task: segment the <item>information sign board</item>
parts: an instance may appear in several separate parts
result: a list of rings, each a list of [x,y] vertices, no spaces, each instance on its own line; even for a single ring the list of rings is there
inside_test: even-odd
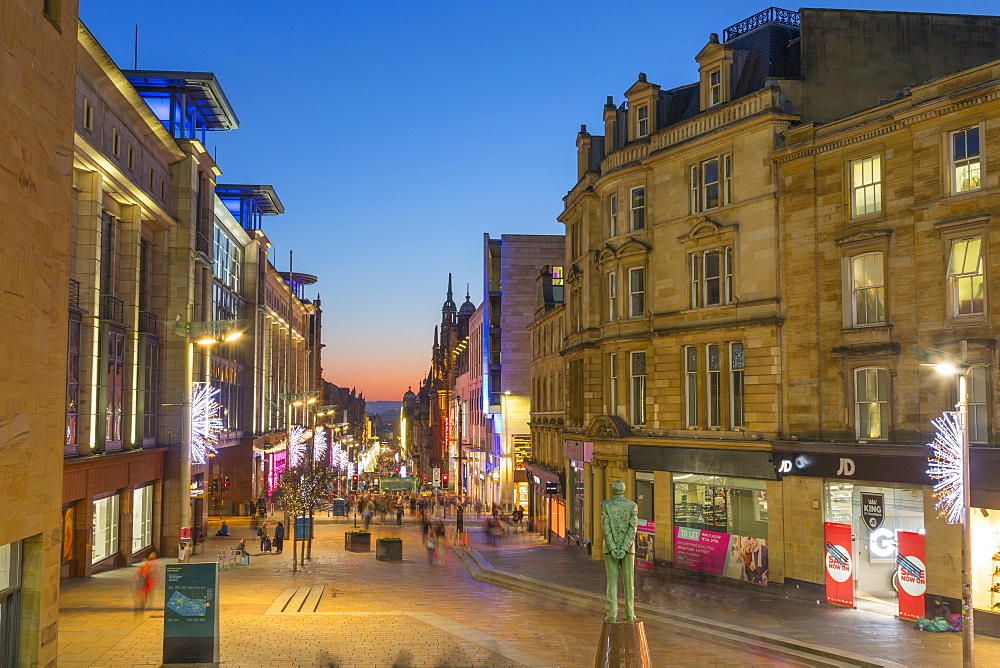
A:
[[[163,646],[163,664],[207,663],[219,663],[218,574],[218,562],[189,564],[170,564],[165,567],[164,629]]]

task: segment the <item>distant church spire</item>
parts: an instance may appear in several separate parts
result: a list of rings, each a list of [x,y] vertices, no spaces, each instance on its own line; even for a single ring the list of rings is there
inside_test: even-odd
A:
[[[448,283],[447,298],[442,307],[442,318],[443,324],[453,324],[455,321],[455,315],[458,309],[453,299],[452,280],[452,274],[449,272]]]

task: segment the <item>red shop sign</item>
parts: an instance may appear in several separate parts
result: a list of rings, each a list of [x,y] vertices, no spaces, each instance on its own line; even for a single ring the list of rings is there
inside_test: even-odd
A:
[[[826,602],[853,607],[854,603],[853,590],[853,574],[854,566],[852,556],[852,525],[826,522],[824,526],[825,530],[825,553],[824,557],[826,589]]]
[[[899,617],[906,619],[917,619],[925,616],[926,569],[925,564],[925,536],[918,533],[899,531],[897,535],[897,566]]]

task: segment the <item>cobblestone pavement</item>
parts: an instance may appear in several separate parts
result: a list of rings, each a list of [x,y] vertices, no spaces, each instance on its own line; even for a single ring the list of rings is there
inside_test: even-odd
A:
[[[372,525],[373,538],[398,535],[404,539],[404,562],[378,563],[372,553],[353,554],[343,550],[343,532],[350,523],[322,520],[317,523],[312,560],[296,574],[291,573],[291,546],[287,540],[285,553],[250,557],[251,565],[227,568],[220,572],[221,658],[225,666],[243,666],[591,666],[601,627],[600,616],[578,607],[472,580],[449,550],[440,566],[429,566],[417,525]],[[159,586],[145,614],[133,613],[130,584],[134,568],[126,568],[64,583],[61,594],[59,666],[160,666],[163,592]],[[654,666],[701,666],[791,665],[749,645],[725,644],[649,622],[646,631]],[[270,607],[289,587],[326,586],[315,612],[277,613]],[[251,546],[257,544],[245,520],[233,520],[230,538],[211,538],[193,561],[209,561],[245,536]],[[531,539],[520,538],[518,545],[533,546]]]
[[[636,571],[636,600],[671,612],[689,615],[691,621],[708,620],[731,624],[808,643],[911,666],[961,666],[962,634],[920,632],[912,628],[912,622],[876,613],[796,600],[727,584],[677,569],[664,568],[654,573]],[[494,569],[592,593],[604,593],[604,562],[592,559],[578,548],[546,543],[534,536],[502,541],[499,546],[486,545],[480,535],[473,534],[468,548],[478,551]],[[1000,639],[976,635],[976,665],[1000,666]]]

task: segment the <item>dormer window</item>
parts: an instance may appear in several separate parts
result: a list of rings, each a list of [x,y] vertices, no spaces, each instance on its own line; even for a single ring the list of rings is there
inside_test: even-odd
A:
[[[649,133],[649,108],[646,104],[637,108],[636,113],[636,138],[646,137]]]
[[[717,69],[710,72],[708,77],[709,81],[709,106],[714,106],[720,104],[722,101],[722,93],[721,70]]]

